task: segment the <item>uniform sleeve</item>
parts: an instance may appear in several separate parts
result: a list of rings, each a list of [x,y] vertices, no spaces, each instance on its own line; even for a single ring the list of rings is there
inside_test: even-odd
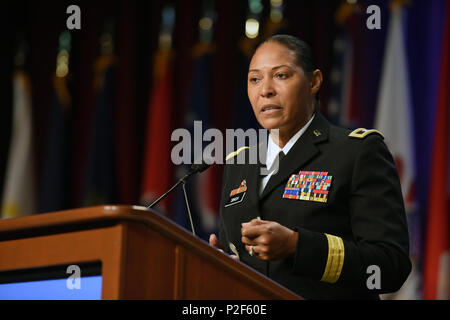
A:
[[[395,165],[391,155],[380,136],[376,135],[370,135],[360,142],[362,146],[355,160],[349,194],[350,222],[353,235],[353,239],[343,239],[339,236],[315,232],[300,228],[296,228],[299,234],[297,248],[294,260],[294,274],[305,276],[340,286],[380,293],[392,292],[397,291],[401,287],[411,271],[411,263],[409,259],[409,238],[401,189]],[[367,283],[369,278],[375,271],[379,269],[379,288],[369,289]]]

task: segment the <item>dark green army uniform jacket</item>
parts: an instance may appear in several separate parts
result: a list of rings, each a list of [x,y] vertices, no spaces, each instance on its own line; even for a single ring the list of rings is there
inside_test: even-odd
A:
[[[306,299],[378,299],[380,293],[393,292],[400,288],[411,271],[409,256],[409,239],[401,188],[395,164],[381,134],[375,130],[358,129],[353,131],[331,125],[319,112],[315,117],[308,128],[292,147],[285,157],[280,160],[278,172],[270,178],[260,196],[261,164],[235,164],[238,154],[248,155],[252,148],[242,148],[227,157],[227,163],[224,168],[221,200],[219,241],[230,254],[237,253],[241,261]],[[255,256],[250,256],[241,240],[241,224],[258,217],[264,220],[275,221],[298,232],[298,241],[295,255],[281,260],[261,261]]]

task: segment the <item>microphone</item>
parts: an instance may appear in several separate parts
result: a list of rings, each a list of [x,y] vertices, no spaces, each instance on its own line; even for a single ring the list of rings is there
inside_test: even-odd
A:
[[[203,172],[210,167],[213,163],[209,164],[205,162],[200,163],[202,164],[193,164],[190,171],[186,175],[180,179],[166,192],[148,206],[147,209],[149,209],[153,207],[162,200],[179,185],[182,184],[183,191],[185,203],[187,209],[191,227],[192,232],[195,237],[195,232],[191,213],[188,200],[187,194],[185,189],[185,185],[188,178],[195,174]]]
[[[191,166],[191,170],[195,171],[194,173],[198,172],[199,173],[203,172],[204,171],[209,168],[212,164],[209,164],[205,162],[200,163],[202,164],[194,164]]]

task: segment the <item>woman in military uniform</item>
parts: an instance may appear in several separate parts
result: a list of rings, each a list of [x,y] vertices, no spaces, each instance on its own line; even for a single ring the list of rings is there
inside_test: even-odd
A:
[[[401,189],[394,161],[383,140],[382,134],[375,130],[358,129],[353,131],[331,125],[318,111],[318,94],[322,81],[322,72],[314,67],[311,51],[306,43],[292,36],[278,35],[268,39],[257,48],[250,63],[248,75],[248,95],[259,124],[270,132],[265,153],[266,174],[262,176],[260,164],[235,164],[238,155],[248,155],[256,146],[241,148],[227,157],[223,178],[219,236],[211,235],[210,244],[223,250],[250,266],[307,299],[378,299],[380,293],[398,291],[410,273],[409,240]]]

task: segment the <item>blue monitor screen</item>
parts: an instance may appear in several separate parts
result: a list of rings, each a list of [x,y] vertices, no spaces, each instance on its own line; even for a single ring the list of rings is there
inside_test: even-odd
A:
[[[5,272],[0,272],[0,300],[101,300],[102,284],[101,267],[100,263],[87,265],[77,264],[61,266],[57,266],[35,269],[17,270]]]

